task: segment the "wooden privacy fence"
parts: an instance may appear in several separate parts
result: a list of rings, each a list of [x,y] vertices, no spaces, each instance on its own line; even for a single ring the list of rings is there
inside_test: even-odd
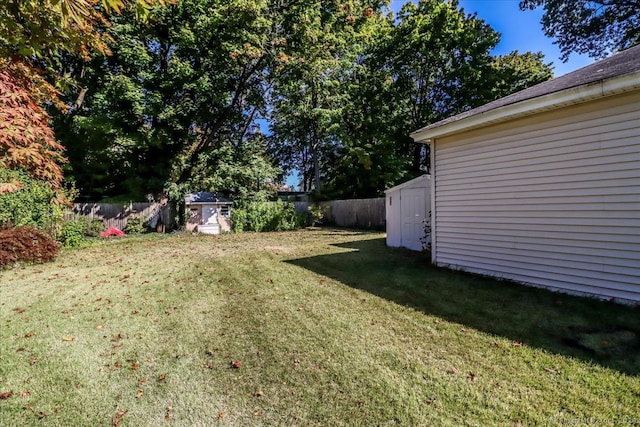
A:
[[[323,216],[322,223],[328,225],[333,225],[341,227],[383,230],[385,229],[385,198],[372,198],[368,199],[339,200],[316,203],[322,208]],[[308,207],[316,204],[310,202],[293,202],[295,207],[298,212],[308,212]]]
[[[141,203],[117,204],[91,203],[75,203],[71,209],[67,212],[66,217],[81,216],[91,219],[101,219],[105,228],[114,227],[123,230],[126,226],[128,219],[132,217],[140,217],[145,221],[149,221],[156,215],[161,214],[163,222],[166,226],[171,226],[171,220],[170,209],[167,205],[163,210],[163,206],[159,203],[139,202]]]

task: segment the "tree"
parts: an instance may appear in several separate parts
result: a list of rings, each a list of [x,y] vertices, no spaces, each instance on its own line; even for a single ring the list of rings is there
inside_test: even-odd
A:
[[[407,3],[396,18],[379,24],[377,34],[368,45],[350,76],[347,102],[343,105],[340,140],[330,172],[328,190],[335,197],[375,197],[381,195],[385,188],[422,173],[429,168],[428,146],[414,143],[408,134],[421,127],[533,85],[552,77],[551,65],[543,63],[543,54],[513,52],[507,56],[492,57],[490,52],[499,40],[499,34],[475,16],[466,15],[455,3],[443,3],[437,0],[421,0],[417,4]]]
[[[317,195],[323,192],[323,175],[326,171],[330,157],[337,143],[336,136],[339,125],[341,109],[346,104],[344,83],[362,49],[362,40],[368,36],[371,28],[375,23],[382,1],[371,6],[370,2],[354,1],[341,2],[316,0],[291,8],[288,13],[286,37],[287,47],[274,74],[274,87],[271,93],[271,111],[270,118],[271,145],[274,153],[284,164],[285,169],[296,168],[302,176],[303,190],[313,190]]]
[[[289,5],[282,0],[260,1],[184,0],[175,5],[154,9],[154,19],[146,26],[129,13],[113,18],[108,33],[112,40],[109,44],[112,55],[95,58],[82,66],[67,64],[84,89],[82,102],[76,102],[70,115],[61,117],[55,125],[68,148],[71,162],[69,173],[77,178],[101,175],[106,179],[80,182],[82,193],[93,195],[127,193],[134,197],[160,193],[169,188],[222,185],[227,181],[204,177],[204,173],[220,174],[220,159],[237,159],[236,166],[244,163],[236,154],[242,152],[263,153],[256,144],[250,143],[254,121],[265,111],[266,74],[283,48],[283,13]],[[265,168],[262,179],[270,178],[272,168]],[[70,96],[66,102],[73,103],[78,97]],[[227,188],[203,188],[220,191]]]
[[[544,62],[544,55],[540,52],[535,53],[529,52],[521,54],[517,51],[513,51],[507,55],[493,57],[490,64],[492,71],[488,77],[487,85],[491,90],[490,98],[497,99],[518,91],[522,90],[553,78],[553,73],[552,64]]]
[[[63,177],[61,168],[58,164],[63,162],[63,148],[55,139],[48,122],[48,116],[44,110],[33,102],[27,91],[22,87],[8,74],[0,71],[0,165],[7,169],[20,169],[26,172],[32,177],[44,181],[48,181],[53,189],[59,190]],[[0,193],[13,191],[21,188],[21,183],[15,179],[8,182],[0,182]]]
[[[543,7],[544,13],[541,22],[545,34],[550,37],[554,37],[562,53],[562,60],[566,62],[572,52],[589,55],[594,58],[600,59],[617,50],[623,50],[640,43],[640,0],[521,0],[520,5],[521,10]]]
[[[41,106],[51,104],[64,110],[66,106],[60,101],[58,88],[70,81],[54,71],[60,63],[59,58],[65,54],[77,55],[88,61],[90,52],[108,53],[102,29],[109,24],[96,6],[97,0],[75,0],[19,1],[4,1],[0,6],[0,67],[3,71],[0,75],[0,120],[0,160],[5,167],[21,169],[29,173],[32,177],[48,181],[55,190],[60,190],[63,177],[60,163],[64,163],[63,147],[55,141],[53,133],[49,127],[49,116]],[[133,6],[141,16],[157,3],[164,3],[164,0],[137,0],[131,3],[120,0],[103,0],[103,5],[107,10]],[[15,183],[0,183],[5,192],[15,190],[20,186]]]

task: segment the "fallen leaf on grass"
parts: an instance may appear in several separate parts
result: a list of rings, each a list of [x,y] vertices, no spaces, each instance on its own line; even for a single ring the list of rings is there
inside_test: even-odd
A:
[[[63,339],[61,340],[69,342],[71,341],[73,341],[76,339],[73,337],[69,336],[65,336],[61,338]]]
[[[27,338],[29,338],[33,336],[33,334],[31,333],[26,333],[24,337]]]
[[[104,326],[100,324],[98,325],[96,325],[96,329],[99,330],[103,328]]]
[[[160,381],[164,381],[166,378],[166,374],[161,374],[158,376],[158,380]]]
[[[260,397],[264,396],[264,392],[261,390],[257,390],[259,391],[254,392],[254,397]]]
[[[119,335],[113,337],[110,341],[113,342],[117,342],[121,339],[124,338],[123,334],[119,333],[121,334],[117,334]]]
[[[111,421],[113,426],[115,427],[119,426],[122,422],[123,415],[124,416],[127,412],[127,410],[123,410],[116,413],[116,414],[112,419]]]
[[[235,369],[239,369],[240,367],[240,362],[238,361],[232,361],[231,364],[231,368]]]
[[[25,309],[18,307],[14,308],[13,311],[16,311],[18,313],[22,313],[26,310]]]
[[[0,399],[5,400],[3,399],[7,399],[13,395],[13,393],[12,391],[8,391],[6,392],[0,393]]]
[[[142,389],[138,389],[137,394],[136,392],[135,398],[138,399],[143,396],[144,392]]]
[[[173,415],[172,414],[173,407],[172,406],[168,406],[166,409],[165,418],[166,420],[170,420],[171,419]]]
[[[468,376],[468,379],[473,382],[474,381],[478,378],[477,377],[473,372],[470,372]]]
[[[225,412],[221,412],[219,413],[217,418],[219,419],[223,419],[228,415]]]
[[[516,347],[521,347],[523,346],[522,342],[519,342],[517,341],[512,344]]]
[[[460,371],[456,368],[455,367],[451,367],[448,371],[447,369],[447,373],[451,374],[455,374],[459,372]]]
[[[30,364],[33,365],[37,363],[38,361],[38,359],[36,358],[34,358],[30,360]]]
[[[549,373],[552,374],[556,374],[559,372],[555,370],[550,368],[545,367],[544,370]]]
[[[22,398],[26,397],[31,395],[31,392],[29,391],[20,391],[19,397],[20,396]]]

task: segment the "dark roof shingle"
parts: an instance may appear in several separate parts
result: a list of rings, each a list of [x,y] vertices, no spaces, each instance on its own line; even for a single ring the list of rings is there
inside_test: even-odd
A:
[[[188,194],[185,198],[185,204],[210,203],[216,203],[229,204],[233,202],[220,196],[215,192],[195,192]]]

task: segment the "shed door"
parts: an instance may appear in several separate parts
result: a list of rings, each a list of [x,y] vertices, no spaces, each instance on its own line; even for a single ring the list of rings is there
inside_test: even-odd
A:
[[[203,206],[202,213],[202,223],[205,224],[213,223],[217,223],[217,210],[215,206]]]
[[[423,248],[420,239],[424,234],[424,227],[423,223],[426,213],[425,189],[417,188],[419,189],[405,189],[401,190],[401,206],[402,228],[402,246],[414,250],[422,250]]]

